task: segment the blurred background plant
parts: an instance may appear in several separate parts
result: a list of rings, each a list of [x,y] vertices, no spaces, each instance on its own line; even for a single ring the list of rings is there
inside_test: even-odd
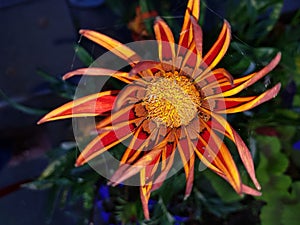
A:
[[[63,142],[56,148],[48,151],[48,164],[44,170],[37,178],[19,183],[2,189],[0,193],[3,196],[20,187],[36,190],[49,189],[51,194],[49,200],[48,217],[44,224],[52,224],[53,213],[56,208],[60,208],[74,218],[74,224],[216,224],[228,224],[297,225],[300,219],[300,142],[300,4],[288,8],[293,2],[284,4],[283,0],[264,0],[258,1],[248,0],[242,1],[228,0],[221,3],[217,1],[202,1],[200,22],[204,30],[204,47],[209,47],[215,39],[224,18],[230,22],[233,36],[229,51],[221,63],[220,67],[224,66],[236,77],[256,71],[266,65],[278,51],[282,51],[282,59],[279,66],[262,81],[257,83],[254,87],[246,90],[248,96],[266,90],[268,86],[278,82],[282,82],[282,90],[275,99],[252,110],[229,117],[230,122],[239,132],[250,148],[255,160],[257,175],[262,187],[263,196],[256,198],[245,196],[238,196],[227,183],[208,170],[201,171],[196,164],[194,186],[191,196],[183,201],[184,195],[185,180],[183,171],[167,180],[163,186],[151,195],[150,207],[152,221],[144,221],[140,202],[137,196],[138,188],[120,185],[114,188],[105,185],[107,181],[95,172],[87,165],[75,169],[74,164],[78,151],[75,142]],[[154,0],[138,0],[134,1],[110,0],[105,2],[105,7],[109,7],[118,19],[115,23],[119,26],[127,27],[129,31],[122,39],[122,33],[116,33],[117,39],[134,40],[151,39],[153,21],[158,14],[165,19],[172,29],[178,34],[186,4],[184,1]],[[71,98],[76,87],[77,79],[66,82],[39,69],[37,72],[48,84],[51,93],[67,99]],[[85,67],[89,65],[97,55],[96,46],[91,46],[86,42],[81,40],[73,47],[76,55]],[[2,98],[18,109],[30,114],[44,113],[45,109],[32,108],[15,102],[1,92]],[[240,160],[233,146],[230,147],[236,161]],[[247,184],[247,176],[240,163],[243,178]],[[75,4],[79,1],[69,1],[77,7],[89,7]],[[79,29],[80,23],[76,23],[76,16],[74,18],[75,27]]]

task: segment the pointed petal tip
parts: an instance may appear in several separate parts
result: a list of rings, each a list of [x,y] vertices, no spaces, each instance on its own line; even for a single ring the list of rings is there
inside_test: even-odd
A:
[[[162,18],[160,16],[156,16],[155,19],[155,24],[160,21],[162,21]]]
[[[86,163],[85,157],[84,159],[80,154],[75,163],[75,167],[79,167]]]
[[[280,60],[282,55],[281,52],[278,52],[275,57],[276,61],[277,59],[279,63]]]
[[[37,123],[37,125],[39,125],[46,122],[50,121],[50,120],[47,115],[49,114],[46,115],[40,119]]]
[[[190,194],[186,194],[184,197],[183,201],[184,199],[184,201],[188,199],[187,198],[191,195]]]
[[[275,98],[279,92],[281,88],[281,83],[277,83],[273,88],[274,92],[274,94],[273,98]]]
[[[255,196],[261,196],[262,194],[261,192],[250,187],[244,184],[242,184],[242,190],[241,188],[242,194],[245,194]]]
[[[269,67],[270,68],[269,71],[273,70],[276,66],[277,66],[281,59],[281,54],[282,56],[281,52],[278,52],[276,55],[266,67]]]
[[[39,125],[43,123],[43,119],[40,119],[37,123],[37,125]]]
[[[62,78],[62,80],[65,80],[69,78],[70,77],[70,73],[65,74]]]
[[[255,176],[255,174],[252,178],[252,181],[256,189],[259,191],[261,190],[261,186]]]
[[[83,34],[87,32],[89,30],[81,29],[79,30],[79,34],[83,35]]]

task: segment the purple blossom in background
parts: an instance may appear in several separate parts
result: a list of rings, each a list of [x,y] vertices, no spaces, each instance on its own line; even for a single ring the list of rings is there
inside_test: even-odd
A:
[[[293,144],[293,148],[296,150],[300,151],[300,140],[298,141],[297,142]]]

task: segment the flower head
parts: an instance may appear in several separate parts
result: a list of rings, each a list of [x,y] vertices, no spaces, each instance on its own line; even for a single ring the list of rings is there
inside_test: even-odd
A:
[[[123,90],[104,91],[74,100],[54,110],[41,119],[39,123],[58,119],[87,116],[109,115],[97,124],[98,135],[85,148],[77,159],[76,165],[79,166],[107,151],[128,138],[129,143],[122,156],[119,168],[110,179],[110,185],[116,185],[139,173],[140,195],[143,206],[145,218],[149,218],[148,204],[150,193],[160,187],[175,163],[175,157],[179,157],[185,172],[187,182],[185,196],[189,196],[192,189],[194,174],[194,164],[196,156],[210,169],[226,180],[238,194],[260,195],[260,186],[256,178],[251,153],[239,135],[228,122],[224,115],[248,110],[276,96],[280,88],[280,83],[258,96],[238,97],[233,97],[263,77],[273,69],[280,61],[280,53],[266,66],[259,71],[235,80],[228,71],[223,68],[215,68],[225,54],[229,46],[231,37],[230,25],[226,20],[216,41],[205,55],[202,51],[202,29],[198,24],[200,5],[199,0],[189,0],[177,46],[168,24],[158,17],[153,25],[158,48],[158,60],[143,60],[135,51],[115,40],[103,34],[89,30],[80,30],[82,35],[112,52],[129,63],[132,68],[130,72],[117,71],[104,68],[84,68],[67,73],[63,79],[82,74],[93,76],[111,76],[127,84]],[[229,150],[223,142],[222,135],[226,136],[236,145],[241,159],[254,185],[256,190],[242,183],[239,172]]]

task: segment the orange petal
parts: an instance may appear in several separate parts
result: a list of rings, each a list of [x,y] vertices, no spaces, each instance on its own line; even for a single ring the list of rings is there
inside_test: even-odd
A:
[[[194,178],[194,169],[195,155],[192,143],[190,142],[192,141],[187,141],[188,148],[190,157],[188,164],[189,162],[189,173],[187,177],[187,181],[185,195],[184,199],[186,199],[190,194],[192,190]],[[189,132],[188,134],[186,127],[185,130],[185,135],[186,133],[187,140],[191,140],[190,137]]]
[[[241,159],[252,181],[257,189],[259,190],[262,188],[257,180],[255,173],[254,165],[251,153],[245,144],[242,139],[238,134],[223,117],[215,113],[212,113],[213,118],[217,121],[215,123],[218,123],[220,127],[224,127],[221,130],[222,133],[225,128],[226,132],[226,136],[228,136],[236,145]]]
[[[256,196],[261,196],[261,192],[258,191],[244,184],[242,184],[242,192],[249,195]]]
[[[171,62],[172,64],[171,63],[172,67],[174,65],[175,53],[175,49],[174,38],[172,32],[169,27],[161,18],[157,17],[157,18],[154,25],[154,30],[157,42],[158,42],[158,50],[159,58],[161,62]]]
[[[133,75],[141,73],[143,71],[147,71],[146,75],[151,76],[153,76],[153,72],[152,74],[151,69],[155,69],[162,70],[162,63],[160,62],[153,61],[149,61],[145,60],[145,61],[140,62],[135,65],[131,70],[129,73],[129,75]]]
[[[113,108],[113,110],[110,115],[109,115],[105,118],[97,123],[96,128],[100,130],[110,125],[111,124],[116,124],[122,121],[128,121],[128,119],[132,119],[129,114],[133,114],[133,109],[134,111],[135,104],[131,104],[124,107],[122,107],[122,108],[115,111]],[[117,99],[116,100],[117,102]]]
[[[193,16],[190,16],[191,22],[191,29],[192,31],[190,35],[191,35],[192,40],[189,45],[187,49],[178,46],[179,51],[180,50],[179,54],[179,58],[177,58],[176,65],[179,69],[180,68],[187,73],[193,78],[202,73],[202,68],[198,68],[202,62],[202,30],[197,21]]]
[[[279,83],[276,85],[271,89],[254,98],[252,97],[247,97],[227,98],[222,99],[219,101],[225,101],[226,107],[226,109],[221,109],[213,110],[219,113],[228,113],[226,114],[233,113],[242,112],[248,110],[249,110],[275,97],[278,93],[282,84]],[[230,106],[229,104],[230,101]]]
[[[192,16],[191,15],[190,21],[191,19],[193,34],[193,35],[196,51],[197,49],[197,58],[198,56],[201,60],[202,58],[202,50],[203,40],[203,36],[202,29],[198,23],[197,19]]]
[[[231,32],[229,23],[225,20],[221,31],[219,36],[217,40],[210,50],[209,51],[204,57],[203,60],[205,64],[206,67],[206,65],[208,66],[208,70],[211,70],[218,64],[225,54],[229,46],[231,37]]]
[[[129,62],[131,66],[135,65],[136,63],[140,61],[140,57],[132,50],[126,46],[119,42],[103,34],[90,30],[80,30],[80,34],[93,41],[96,43],[112,52],[121,58]]]
[[[161,172],[155,180],[151,191],[158,190],[156,189],[160,188],[166,178],[168,174],[168,173],[172,167],[173,163],[174,163],[175,151],[177,145],[174,143],[173,143],[171,148],[171,152],[169,154],[167,153],[168,151],[169,150],[167,144],[163,150],[162,155],[162,165]]]
[[[100,68],[95,68],[92,67],[88,68],[83,68],[79,69],[69,72],[63,76],[63,80],[65,80],[74,76],[79,75],[98,76],[111,76],[124,82],[129,84],[138,79],[137,77],[130,77],[128,76],[128,72],[122,72],[108,69]]]
[[[153,168],[153,164],[154,166],[158,161],[161,154],[161,150],[151,150],[143,156],[138,159],[134,164],[125,164],[121,165],[119,169],[116,171],[111,179],[109,184],[115,186],[120,183],[136,174],[142,170],[142,169]]]
[[[194,17],[196,21],[198,21],[200,12],[200,1],[198,0],[189,0],[185,14],[184,19],[183,25],[180,33],[178,45],[179,45],[178,52],[178,57],[179,55],[183,56],[184,54],[180,53],[180,46],[182,46],[186,49],[188,49],[193,39],[192,29],[191,20],[191,16],[193,16]]]
[[[50,121],[68,118],[101,115],[102,113],[110,111],[115,100],[116,96],[113,96],[120,91],[105,91],[77,99],[67,103],[45,115],[38,123],[39,124]]]
[[[207,166],[223,178],[228,181],[237,193],[241,194],[242,192],[241,186],[242,184],[239,173],[236,166],[234,161],[227,147],[214,131],[209,127],[211,126],[207,124],[200,119],[200,122],[205,128],[200,134],[194,130],[198,137],[198,143],[194,144],[197,154],[204,164]]]
[[[200,86],[204,93],[208,93],[211,92],[212,89],[217,89],[221,84],[225,83],[232,86],[234,83],[233,77],[232,76],[228,71],[223,68],[219,68],[214,70],[204,74],[205,73],[200,74],[195,78],[195,82]]]
[[[187,142],[188,137],[185,139],[178,140],[178,138],[175,134],[177,145],[178,151],[180,155],[182,163],[183,164],[186,177],[187,184],[186,185],[185,200],[190,194],[192,189],[194,176],[194,163],[195,157],[193,149],[191,145],[190,146],[188,140]]]
[[[274,59],[266,66],[262,69],[254,74],[246,77],[250,79],[248,79],[244,82],[241,84],[230,89],[226,91],[215,95],[209,96],[206,98],[221,97],[225,97],[234,95],[240,92],[246,88],[253,84],[263,77],[275,68],[279,62],[281,58],[281,53],[278,53]]]
[[[146,88],[135,83],[136,84],[132,84],[128,85],[122,89],[122,90],[119,94],[117,99],[116,100],[114,108],[114,110],[118,110],[123,106],[128,103],[129,100],[131,104],[133,104],[138,102],[141,100],[138,96],[138,92],[139,90],[142,94],[146,89]]]
[[[150,196],[152,184],[148,185],[145,184],[146,176],[146,172],[145,168],[141,170],[140,175],[140,183],[141,181],[140,189],[140,197],[142,204],[144,215],[145,219],[148,220],[150,219],[148,204]]]
[[[88,161],[92,159],[106,151],[120,143],[128,138],[133,134],[130,127],[131,124],[134,123],[135,119],[134,119],[125,124],[124,125],[124,126],[117,129],[106,131],[100,134],[89,143],[81,153],[77,159],[76,163],[76,167],[82,165]]]
[[[223,68],[220,68],[208,73],[207,72],[202,80],[200,75],[197,80],[199,86],[202,86],[202,90],[205,92],[205,96],[211,96],[209,95],[219,96],[216,94],[219,94],[227,91],[234,88],[243,83],[253,78],[256,74],[257,73],[253,73],[243,77],[242,78],[234,79],[233,78],[230,73]],[[207,83],[206,79],[214,80],[215,78],[215,82],[213,82]],[[213,73],[216,77],[210,77]],[[224,78],[228,76],[228,79]]]
[[[148,146],[153,137],[157,135],[157,129],[153,130],[146,138],[140,139],[140,137],[143,132],[143,127],[141,124],[135,132],[131,141],[127,149],[123,155],[120,163],[123,164],[127,163],[132,163],[144,149],[147,145]]]

